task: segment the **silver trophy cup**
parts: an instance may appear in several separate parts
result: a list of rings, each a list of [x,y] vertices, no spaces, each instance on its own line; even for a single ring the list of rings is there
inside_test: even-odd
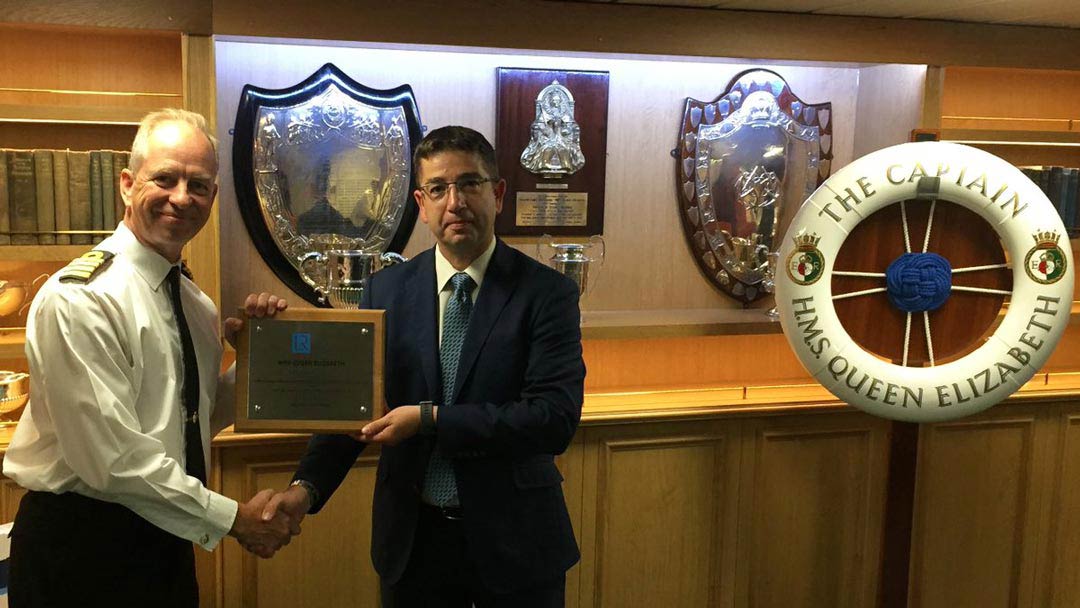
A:
[[[346,309],[359,309],[365,280],[375,272],[387,266],[406,261],[404,257],[398,254],[389,252],[380,254],[358,250],[332,250],[325,253],[311,252],[301,258],[301,267],[311,264],[325,266],[321,281],[315,282],[314,286],[320,297],[320,301],[329,303],[333,308]]]
[[[587,243],[555,243],[550,236],[545,235],[537,245],[537,257],[556,270],[570,278],[578,285],[580,297],[585,297],[595,285],[596,275],[602,268],[606,252],[605,244],[601,236],[597,235],[592,236]],[[545,246],[553,251],[550,257],[545,257],[543,250]],[[590,278],[590,269],[592,273]]]

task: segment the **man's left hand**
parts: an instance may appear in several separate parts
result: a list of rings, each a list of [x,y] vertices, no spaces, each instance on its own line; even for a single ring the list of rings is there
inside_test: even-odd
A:
[[[420,405],[404,405],[393,409],[383,417],[366,425],[359,434],[353,436],[358,440],[371,443],[394,445],[411,437],[418,432],[420,425]]]
[[[246,299],[244,305],[245,314],[249,317],[273,317],[280,311],[287,309],[288,305],[286,300],[270,293],[264,292],[257,294],[249,294]],[[225,320],[224,329],[225,338],[233,348],[237,348],[237,337],[244,324],[244,319],[230,317]]]

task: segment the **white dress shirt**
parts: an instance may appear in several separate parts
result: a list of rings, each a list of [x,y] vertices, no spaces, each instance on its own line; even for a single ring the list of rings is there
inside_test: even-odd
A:
[[[121,223],[114,234],[95,247],[115,254],[110,264],[85,283],[61,283],[57,272],[45,283],[31,306],[27,326],[26,354],[31,374],[31,397],[4,458],[3,473],[29,490],[57,493],[70,492],[124,505],[154,525],[211,551],[231,528],[238,508],[236,501],[211,491],[185,472],[184,411],[182,401],[183,366],[181,345],[166,278],[173,264],[143,244]],[[197,356],[200,382],[199,413],[205,462],[209,463],[209,439],[232,420],[232,370],[219,380],[222,353],[218,314],[211,300],[185,276],[181,280],[181,298]]]
[[[439,344],[441,348],[443,328],[443,318],[447,304],[453,292],[453,287],[450,283],[450,279],[459,272],[442,253],[440,248],[435,246],[435,267],[439,301],[438,314]],[[495,249],[496,239],[492,238],[491,242],[484,252],[473,261],[463,272],[467,273],[476,285],[471,294],[471,298],[474,305],[478,296],[485,272]]]

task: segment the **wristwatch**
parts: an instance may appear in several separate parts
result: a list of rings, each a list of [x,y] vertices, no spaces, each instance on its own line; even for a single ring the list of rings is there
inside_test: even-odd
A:
[[[291,482],[289,487],[299,486],[307,492],[310,503],[309,509],[319,502],[319,493],[315,485],[308,481],[303,479],[296,479]]]
[[[434,404],[432,401],[422,401],[419,403],[420,409],[420,422],[419,435],[432,436],[436,434],[435,422],[433,410]]]

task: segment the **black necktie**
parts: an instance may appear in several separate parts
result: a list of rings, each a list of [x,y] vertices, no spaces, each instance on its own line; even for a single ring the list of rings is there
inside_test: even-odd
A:
[[[180,267],[173,267],[168,276],[170,291],[170,298],[176,320],[181,341],[184,372],[182,392],[182,400],[185,412],[185,426],[184,430],[186,465],[188,474],[199,479],[205,486],[206,480],[206,470],[201,438],[201,432],[198,418],[199,402],[199,380],[197,360],[194,346],[183,309],[180,294]]]

